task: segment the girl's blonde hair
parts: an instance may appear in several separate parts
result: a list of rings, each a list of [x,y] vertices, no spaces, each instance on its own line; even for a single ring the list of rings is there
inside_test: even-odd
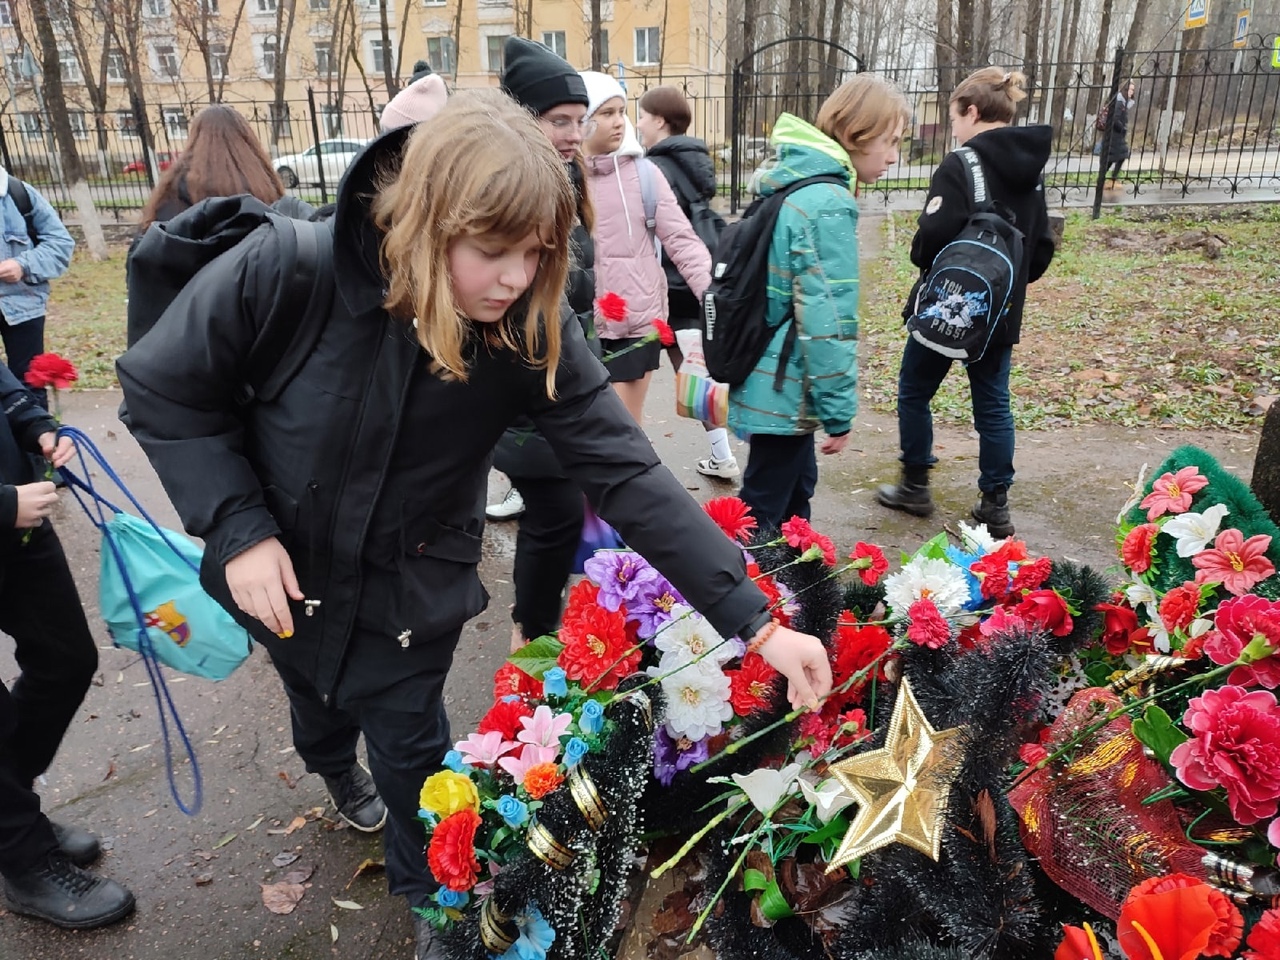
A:
[[[993,66],[981,69],[971,74],[960,83],[950,97],[950,103],[955,105],[961,115],[966,114],[970,106],[977,107],[978,122],[1012,123],[1016,116],[1017,104],[1028,96],[1025,91],[1026,78],[1023,73],[1015,71],[1010,72]]]
[[[406,320],[416,318],[417,340],[434,361],[433,370],[444,379],[468,380],[466,348],[473,335],[518,352],[533,368],[545,370],[547,395],[553,397],[556,367],[560,356],[560,305],[569,265],[569,236],[576,217],[574,191],[564,164],[530,114],[497,89],[458,92],[436,117],[415,127],[404,148],[399,169],[383,175],[372,205],[374,221],[384,234],[379,255],[390,286],[384,306],[393,315]],[[500,244],[517,244],[534,231],[543,245],[536,274],[530,287],[499,324],[473,324],[458,310],[450,280],[448,253],[454,241],[479,236]]]
[[[839,143],[851,153],[863,151],[872,140],[896,128],[900,121],[904,128],[910,124],[911,112],[904,95],[889,82],[873,74],[860,73],[840,85],[823,103],[816,118],[816,126],[826,135]]]

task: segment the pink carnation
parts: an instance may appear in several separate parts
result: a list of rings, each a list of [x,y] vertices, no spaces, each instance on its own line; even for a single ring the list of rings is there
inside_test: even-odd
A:
[[[1270,688],[1280,686],[1280,657],[1274,655],[1280,648],[1280,601],[1271,601],[1251,594],[1229,599],[1220,604],[1215,614],[1216,630],[1207,636],[1204,645],[1205,654],[1215,663],[1224,665],[1236,662],[1244,651],[1256,638],[1260,638],[1271,648],[1272,654],[1261,658],[1232,672],[1228,682],[1242,686],[1262,686]]]
[[[951,637],[950,626],[930,599],[920,599],[911,604],[908,610],[908,615],[910,622],[906,632],[907,638],[913,643],[933,649],[939,649],[945,646]]]

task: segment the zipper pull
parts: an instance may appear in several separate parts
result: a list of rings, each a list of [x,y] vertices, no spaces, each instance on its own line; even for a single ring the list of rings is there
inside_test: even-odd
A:
[[[410,639],[412,632],[410,629],[406,629],[400,633],[397,638],[402,648],[407,649],[410,644]]]
[[[314,616],[315,611],[323,602],[319,600],[304,600],[305,616],[310,617]]]

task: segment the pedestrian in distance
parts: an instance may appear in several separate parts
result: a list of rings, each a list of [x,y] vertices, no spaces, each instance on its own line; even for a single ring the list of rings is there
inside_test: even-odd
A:
[[[609,383],[571,311],[561,309],[577,200],[563,161],[532,115],[495,90],[458,92],[433,120],[383,135],[361,155],[344,179],[332,221],[334,269],[320,272],[336,287],[326,315],[298,317],[275,297],[281,285],[280,233],[272,222],[213,262],[116,366],[135,433],[189,532],[205,540],[202,584],[266,647],[294,708],[345,710],[365,733],[374,780],[390,811],[385,838],[388,887],[414,907],[428,907],[438,887],[424,862],[418,791],[452,745],[442,692],[463,625],[488,603],[478,572],[489,455],[507,425],[527,413],[596,509],[724,635],[767,639],[759,652],[790,680],[792,702],[813,704],[830,689],[829,663],[819,640],[773,625],[766,598],[747,576],[741,550],[724,537],[661,462]],[[308,328],[305,353],[292,357],[286,341],[279,365],[292,373],[270,400],[239,404],[245,359],[258,343],[277,342],[280,324]],[[430,923],[415,916],[419,960],[443,955]]]
[[[1099,153],[1103,171],[1108,173],[1106,184],[1107,190],[1118,190],[1120,172],[1131,153],[1128,138],[1130,113],[1136,99],[1137,86],[1133,80],[1127,80],[1119,89],[1100,115],[1098,124],[1102,134]]]
[[[1027,284],[1042,276],[1053,258],[1055,243],[1049,224],[1042,175],[1051,152],[1053,131],[1048,125],[1013,126],[1018,104],[1026,97],[1024,75],[989,66],[970,75],[952,93],[949,109],[953,134],[958,145],[971,149],[980,161],[991,200],[1008,211],[1025,238],[1024,251],[1004,314],[998,319],[982,358],[964,367],[970,384],[974,425],[979,435],[979,500],[971,515],[999,538],[1014,534],[1007,495],[1014,478],[1015,433],[1009,386],[1012,351],[1020,339]],[[882,505],[919,516],[929,516],[935,510],[928,479],[934,464],[931,402],[953,361],[907,336],[898,379],[897,409],[902,469],[898,484],[880,486],[876,498]],[[941,251],[962,231],[976,206],[963,158],[952,151],[935,170],[911,249],[911,260],[924,277]],[[904,309],[904,318],[910,318],[921,285],[918,281]]]

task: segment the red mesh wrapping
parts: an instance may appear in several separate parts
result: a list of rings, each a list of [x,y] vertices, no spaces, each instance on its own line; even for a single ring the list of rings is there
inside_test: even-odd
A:
[[[1206,879],[1201,860],[1203,849],[1187,840],[1176,807],[1167,799],[1144,807],[1141,801],[1172,783],[1161,765],[1143,755],[1142,745],[1132,734],[1129,716],[1120,716],[1086,738],[1075,748],[1026,778],[1010,792],[1009,799],[1021,817],[1024,845],[1039,860],[1046,874],[1066,891],[1111,919],[1118,918],[1122,903],[1133,886],[1148,878],[1175,872]],[[1053,726],[1047,749],[1051,752],[1122,704],[1119,698],[1107,689],[1095,688],[1077,692]]]

